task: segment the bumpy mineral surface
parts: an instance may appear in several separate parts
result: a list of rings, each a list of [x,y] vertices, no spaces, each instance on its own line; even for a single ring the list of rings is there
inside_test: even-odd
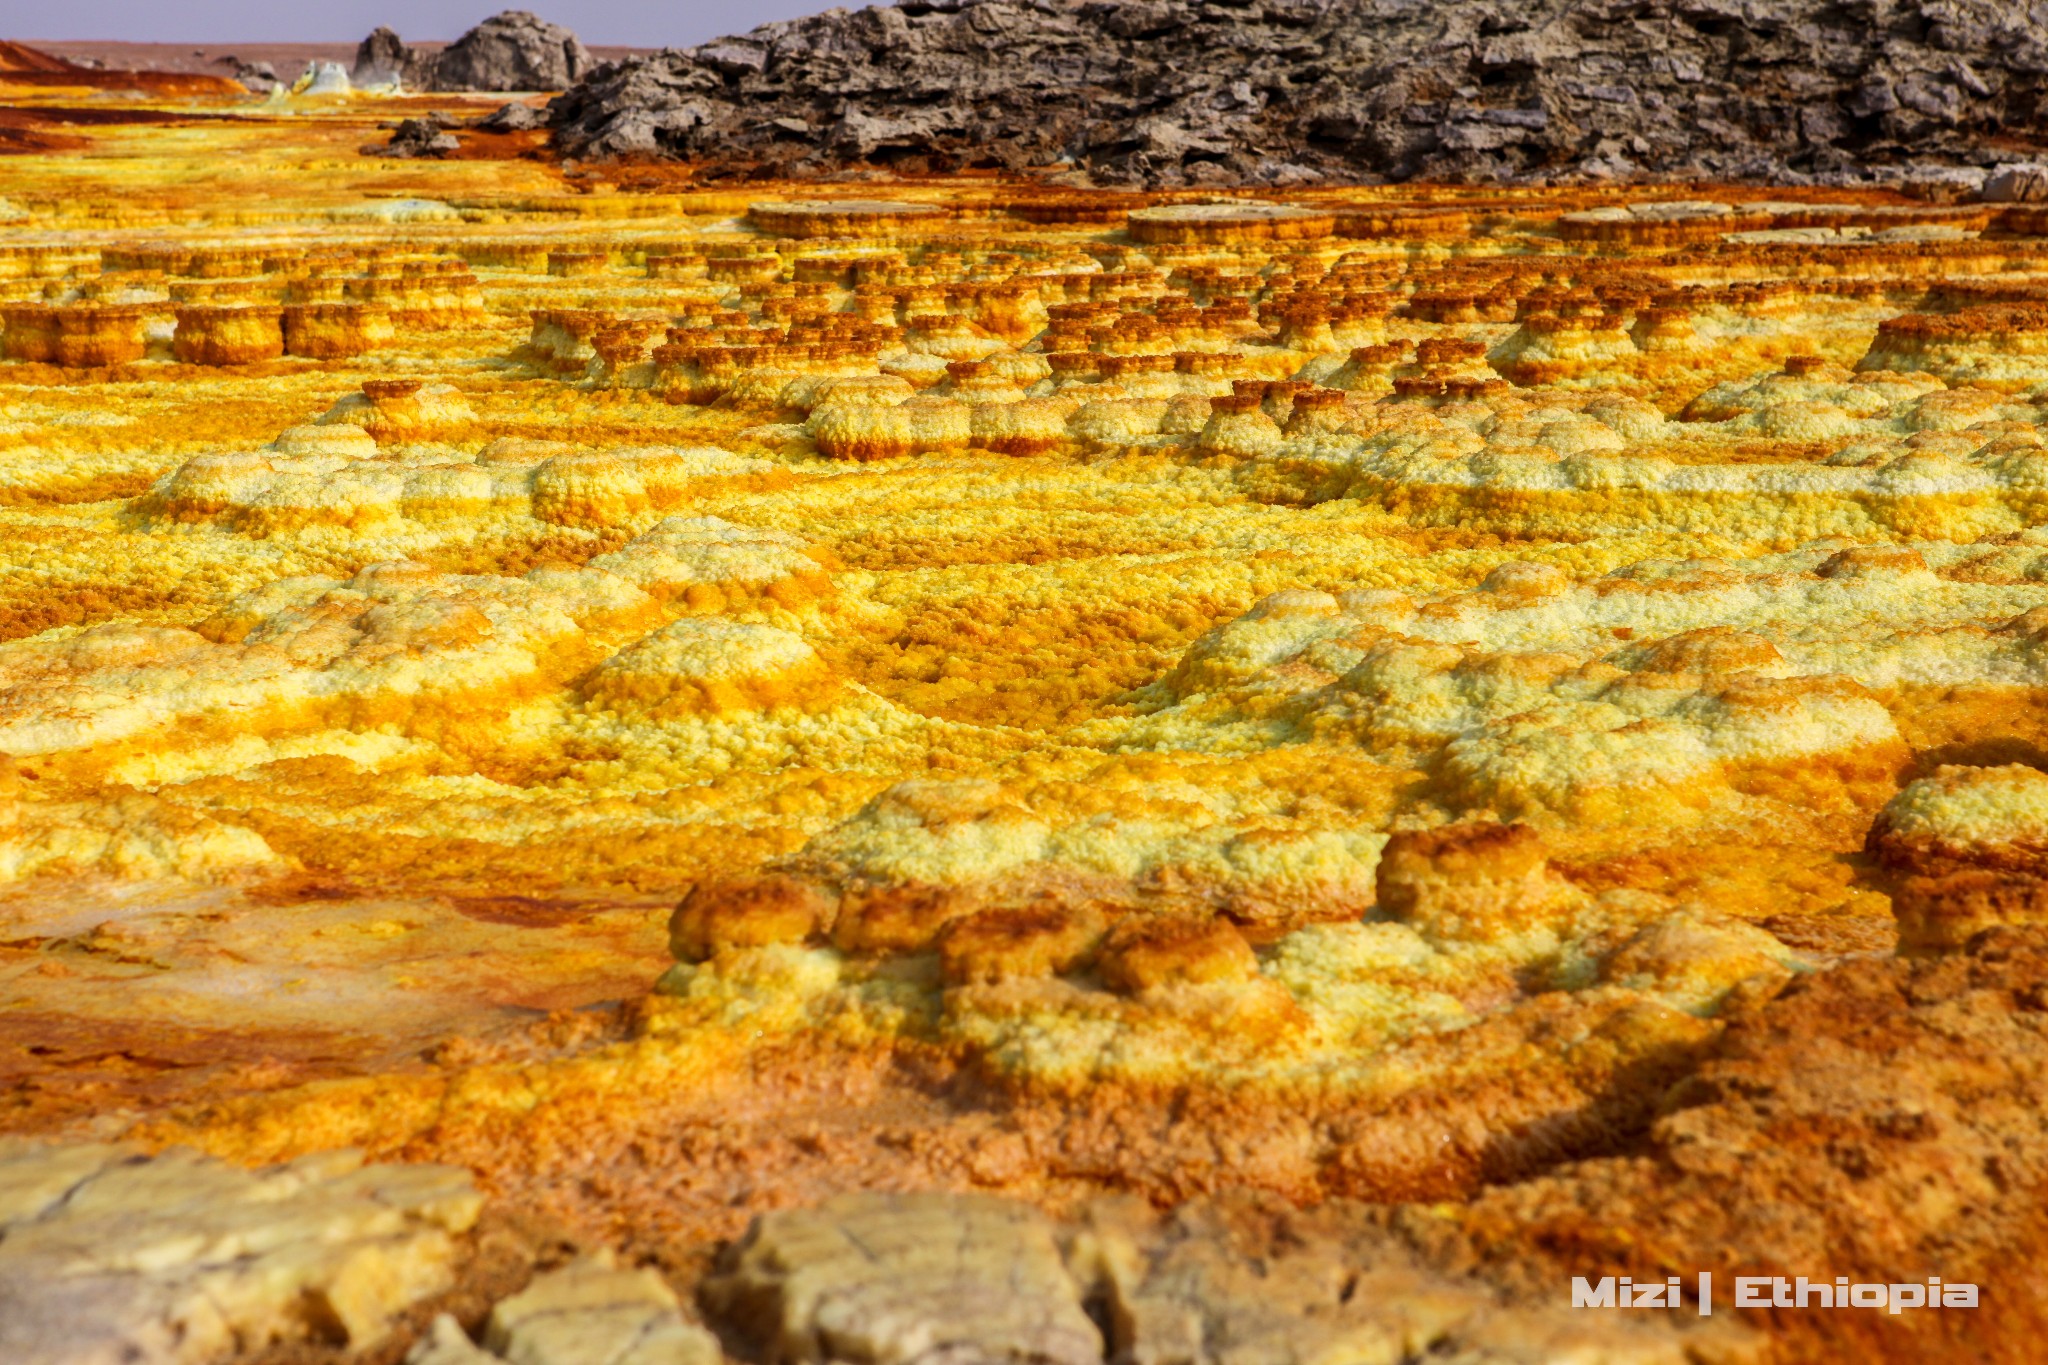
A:
[[[37,151],[0,160],[0,1359],[12,1365],[590,1365],[1316,1362],[2035,1360],[2048,1317],[2030,1274],[2048,1241],[2048,210],[1814,188],[1299,190],[1263,198],[1083,192],[996,177],[683,190],[655,170],[564,171],[533,130],[474,131],[496,99],[155,94],[110,108],[60,70],[6,91]],[[1736,1308],[1736,1275],[1979,1285],[1980,1310]],[[1571,1277],[1685,1278],[1679,1312],[1572,1309]],[[463,146],[434,163],[355,155],[375,127],[442,112]]]
[[[911,168],[1068,166],[1107,184],[1292,184],[1328,179],[1558,175],[1837,180],[1920,162],[1984,167],[2041,144],[2048,16],[2038,0],[1525,0],[910,0],[764,25],[738,37],[599,66],[557,106],[557,140],[574,155],[646,153],[794,175],[857,164]]]

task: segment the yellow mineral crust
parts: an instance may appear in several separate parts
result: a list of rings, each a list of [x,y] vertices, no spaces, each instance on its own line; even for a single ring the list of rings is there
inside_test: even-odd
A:
[[[902,1323],[954,1313],[1027,1355],[1100,1359],[1094,1301],[1138,1319],[1200,1297],[1122,1262],[1081,1272],[1077,1239],[1008,1204],[814,1205],[845,1189],[991,1188],[1044,1203],[1252,1186],[1290,1198],[1453,1199],[1588,1157],[1627,1162],[1673,1090],[1798,979],[1908,954],[1980,954],[2048,920],[2048,418],[2038,217],[1859,193],[1704,188],[1684,202],[1603,189],[1314,189],[1256,201],[1100,194],[980,175],[872,186],[699,183],[665,167],[572,167],[512,154],[420,163],[356,155],[365,119],[421,114],[403,95],[356,95],[178,123],[76,124],[103,154],[5,157],[0,280],[0,1131],[190,1143],[254,1164],[359,1144],[414,1162],[448,1161],[695,1286],[709,1243],[781,1208],[680,1301],[629,1269],[587,1266],[499,1303],[502,1332],[471,1344],[485,1305],[453,1306],[430,1359],[514,1358],[559,1298],[590,1333],[656,1331],[695,1359],[694,1303],[783,1358],[911,1351]],[[335,1237],[274,1276],[197,1251],[148,1270],[147,1326],[231,1286],[237,1342],[368,1325],[439,1287],[449,1223],[394,1209],[356,1270],[354,1202]],[[910,1283],[900,1318],[848,1238],[867,1228],[968,1289]],[[1000,1257],[1020,1267],[1013,1301],[973,1291]],[[831,1340],[807,1285],[844,1289]]]
[[[1894,895],[1902,947],[1926,951],[1956,950],[1979,932],[2001,926],[2041,924],[2048,911],[2041,873],[2048,850],[2048,776],[2030,766],[2010,764],[1984,767],[1945,766],[1903,788],[1885,808],[1871,833],[1871,848],[1898,879]]]

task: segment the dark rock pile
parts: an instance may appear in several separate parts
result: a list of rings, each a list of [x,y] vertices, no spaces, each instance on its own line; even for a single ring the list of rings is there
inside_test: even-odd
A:
[[[526,11],[508,10],[480,23],[438,53],[409,47],[391,28],[380,27],[359,43],[351,78],[356,85],[374,84],[397,77],[409,89],[438,91],[489,91],[562,90],[584,76],[595,64],[576,34]]]
[[[602,65],[553,104],[554,138],[570,156],[666,156],[773,174],[810,175],[860,164],[903,170],[1069,167],[1102,182],[1152,185],[1305,183],[1320,180],[1652,177],[1847,182],[1911,165],[1983,166],[2025,158],[2048,140],[2048,0],[1367,0],[907,0],[902,4],[764,25],[742,36]]]
[[[402,158],[439,158],[459,149],[459,140],[446,130],[447,124],[437,114],[423,118],[407,119],[398,123],[388,144],[374,149],[364,149],[378,155]]]

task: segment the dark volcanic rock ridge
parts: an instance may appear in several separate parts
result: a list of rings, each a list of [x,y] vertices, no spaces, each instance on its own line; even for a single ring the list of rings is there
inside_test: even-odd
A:
[[[409,89],[438,91],[524,91],[564,89],[592,70],[595,63],[575,33],[526,11],[506,10],[480,23],[438,52],[409,47],[392,28],[378,27],[359,44],[351,75],[355,84],[366,85],[396,77]]]
[[[1661,177],[1846,182],[1907,165],[1983,166],[2028,157],[2048,138],[2041,105],[2048,82],[2047,0],[1384,0],[913,0],[771,24],[697,47],[600,65],[552,106],[556,142],[577,157],[658,156],[799,176],[866,164],[896,170],[1073,168],[1104,184],[1291,184],[1323,180]]]

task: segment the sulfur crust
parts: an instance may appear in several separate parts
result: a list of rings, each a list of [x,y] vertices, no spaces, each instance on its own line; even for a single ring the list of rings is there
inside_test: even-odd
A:
[[[2040,840],[2048,836],[2048,775],[2025,765],[2007,765],[1988,768],[1945,767],[1931,777],[1908,784],[1886,807],[1886,822],[1890,831],[1907,839],[1925,839],[1965,846]]]
[[[178,156],[69,169],[99,228],[0,176],[36,207],[35,243],[0,245],[0,293],[29,309],[0,379],[0,750],[9,755],[0,876],[40,916],[71,900],[165,893],[272,896],[280,925],[335,896],[690,907],[641,1036],[610,1051],[525,1065],[348,1078],[151,1117],[149,1132],[253,1159],[354,1140],[424,1151],[517,1114],[573,1123],[732,1083],[770,1049],[929,1050],[1032,1103],[1090,1090],[1241,1101],[1247,1114],[1387,1115],[1505,1143],[1599,1102],[1863,933],[1889,933],[1895,879],[1934,874],[1870,841],[1942,843],[1984,863],[2044,837],[2039,774],[2003,764],[2038,741],[2048,633],[2048,371],[2039,367],[2039,240],[1739,240],[1573,190],[1394,236],[1336,236],[1400,196],[1351,190],[1353,213],[1159,204],[1126,223],[1035,221],[966,186],[904,188],[915,207],[724,192],[572,193],[542,164],[449,162],[432,206],[366,198],[386,174],[332,158],[341,127],[313,119],[258,156],[273,189],[195,206],[213,171]],[[1332,1117],[1305,1162],[1365,1161]],[[148,235],[189,254],[132,267],[115,240]],[[476,968],[479,998],[529,969],[500,956]]]

